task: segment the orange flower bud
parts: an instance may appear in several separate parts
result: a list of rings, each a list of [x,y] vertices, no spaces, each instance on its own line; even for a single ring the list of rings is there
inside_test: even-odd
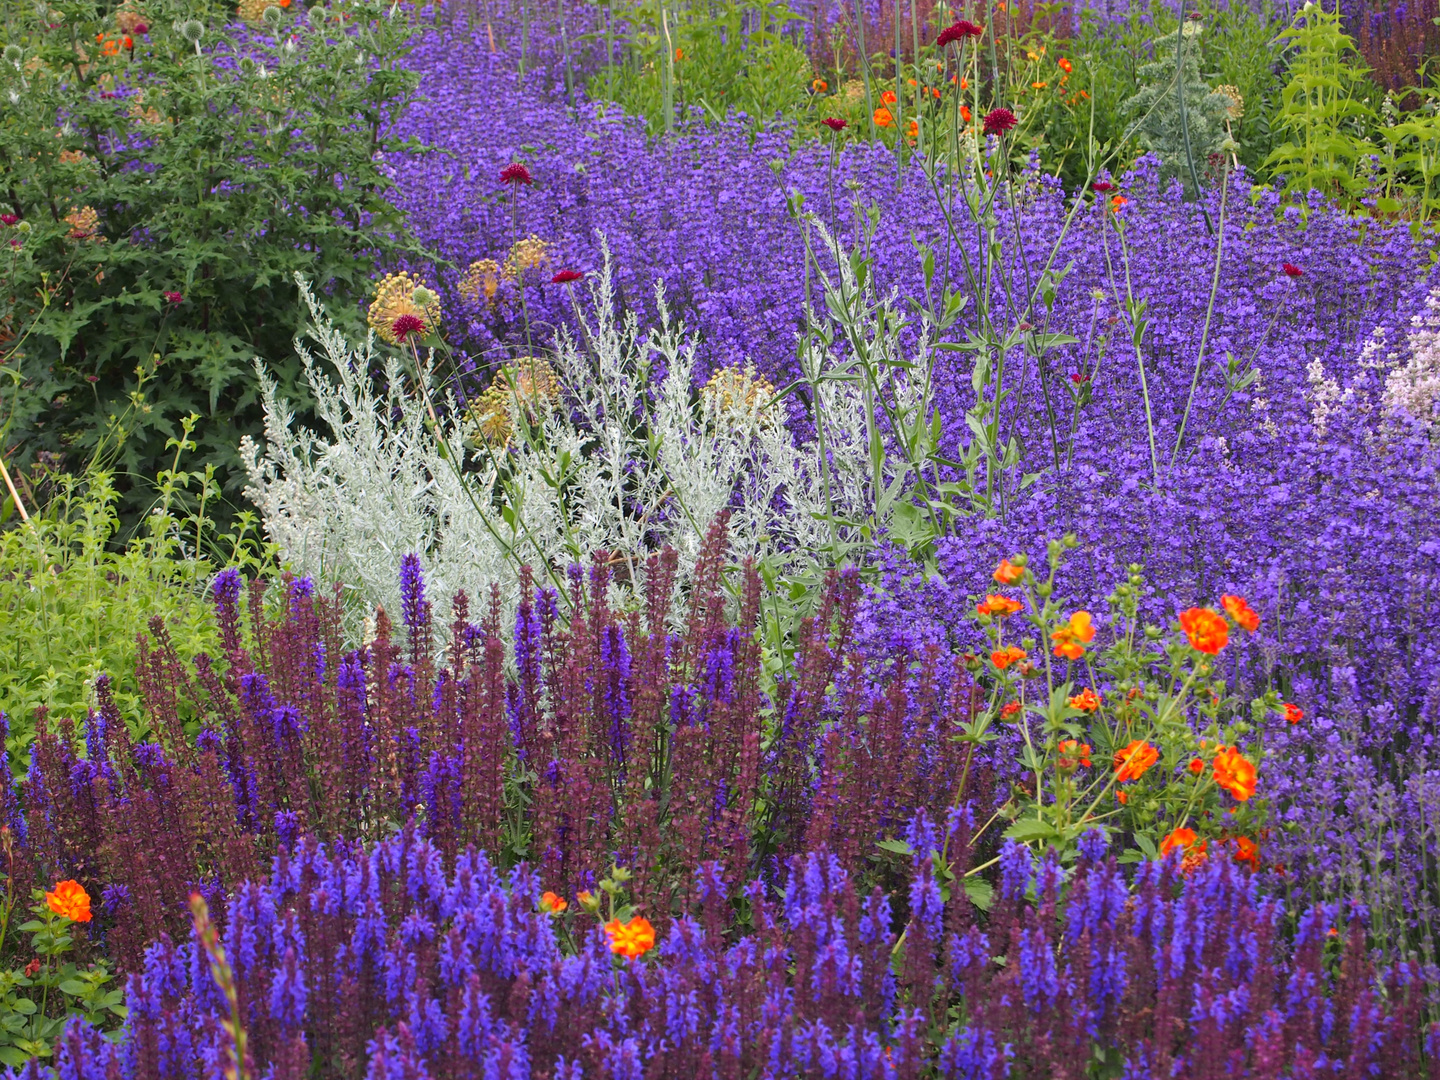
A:
[[[1014,585],[1023,578],[1025,571],[1023,567],[1012,563],[1007,559],[1002,559],[1000,563],[994,572],[993,577],[996,582],[1003,585]]]

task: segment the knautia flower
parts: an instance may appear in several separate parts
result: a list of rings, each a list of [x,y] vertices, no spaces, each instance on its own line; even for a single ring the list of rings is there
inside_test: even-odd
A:
[[[533,183],[533,177],[528,168],[523,163],[513,162],[502,168],[499,177],[501,182],[509,186],[527,186]]]
[[[388,344],[397,344],[412,332],[424,336],[434,333],[438,328],[441,317],[439,297],[425,286],[422,281],[406,272],[388,274],[377,284],[374,299],[368,308],[368,324]],[[404,318],[403,333],[397,333],[397,324]]]
[[[1017,125],[1018,119],[1012,111],[1003,107],[997,107],[986,114],[983,119],[983,134],[987,136],[1002,136],[1010,131]]]
[[[963,43],[968,40],[977,40],[983,36],[984,31],[983,27],[967,20],[962,20],[943,29],[937,37],[935,44],[941,48],[953,43]]]

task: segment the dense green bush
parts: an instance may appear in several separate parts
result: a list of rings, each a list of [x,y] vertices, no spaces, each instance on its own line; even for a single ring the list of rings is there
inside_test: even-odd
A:
[[[155,476],[188,413],[202,417],[194,435],[201,461],[214,465],[228,496],[243,482],[235,457],[239,436],[260,426],[251,358],[260,354],[298,393],[292,338],[303,320],[293,275],[300,270],[332,299],[332,311],[353,317],[376,265],[405,245],[405,227],[388,199],[382,152],[392,147],[388,124],[411,98],[420,76],[403,65],[413,29],[388,1],[339,0],[327,7],[271,7],[252,26],[229,22],[234,5],[177,0],[59,0],[37,3],[4,4],[4,62],[0,64],[0,208],[7,216],[0,296],[0,356],[8,360],[2,419],[28,459],[47,451],[77,469],[103,447],[112,462],[125,516],[133,520],[149,494],[129,478]]]
[[[118,528],[117,493],[108,474],[96,473],[87,478],[43,475],[36,485],[45,501],[23,521],[12,513],[8,528],[0,532],[0,709],[10,716],[10,760],[26,760],[36,709],[44,707],[56,716],[83,718],[93,703],[93,680],[100,672],[114,676],[114,692],[125,716],[138,716],[139,688],[134,677],[138,636],[155,616],[166,620],[179,654],[188,658],[218,646],[218,637],[205,591],[217,565],[195,554],[197,533],[205,550],[217,548],[212,526],[202,517],[173,515],[163,502],[146,520],[146,532],[118,551],[110,545]],[[244,556],[245,545],[232,539],[218,546],[226,558]]]

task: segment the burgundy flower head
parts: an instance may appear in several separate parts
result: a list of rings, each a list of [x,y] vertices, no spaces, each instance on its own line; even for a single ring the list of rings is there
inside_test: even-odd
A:
[[[1285,261],[1282,265],[1282,269],[1286,275],[1293,278],[1297,278],[1303,275],[1304,271],[1299,267],[1294,264]]]
[[[1105,194],[1115,190],[1117,186],[1110,181],[1102,180],[1092,183],[1092,189],[1098,193]]]
[[[172,304],[178,304],[182,303],[184,298],[182,293],[177,291],[165,291],[163,295],[166,301]]]
[[[967,20],[962,20],[941,31],[937,38],[936,45],[942,48],[953,42],[963,42],[968,39],[979,39],[984,34],[984,28]]]
[[[831,117],[822,120],[821,123],[834,132],[839,132],[848,126],[848,122],[844,119]]]
[[[1015,127],[1018,121],[1014,113],[1010,110],[1003,107],[998,107],[987,113],[983,119],[983,134],[987,136],[994,135],[1003,135]]]
[[[529,170],[523,163],[513,162],[500,171],[500,182],[511,185],[517,184],[530,185],[534,180]]]
[[[424,320],[419,316],[407,313],[396,318],[392,326],[392,332],[397,342],[403,342],[409,334],[417,332],[423,335],[425,328]]]
[[[581,280],[584,276],[583,272],[567,269],[558,271],[551,279],[553,284],[563,284]]]
[[[18,223],[20,217],[7,213],[5,214],[0,214],[0,224],[7,226],[12,226]]]
[[[143,35],[148,33],[148,25],[142,22],[137,24],[134,28],[134,33]]]

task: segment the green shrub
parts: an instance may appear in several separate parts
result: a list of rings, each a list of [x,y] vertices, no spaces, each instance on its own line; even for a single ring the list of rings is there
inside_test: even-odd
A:
[[[389,201],[379,153],[392,145],[383,132],[417,86],[418,74],[401,66],[413,29],[388,0],[338,0],[328,7],[268,9],[269,19],[251,27],[225,23],[234,7],[192,0],[129,0],[123,9],[106,0],[4,4],[5,59],[0,72],[0,211],[20,217],[0,258],[7,289],[0,289],[0,346],[17,337],[2,412],[28,460],[43,452],[61,455],[66,468],[81,469],[101,447],[114,467],[127,520],[139,513],[148,494],[129,478],[155,476],[188,413],[203,417],[194,434],[201,460],[214,465],[228,496],[244,483],[236,454],[239,437],[261,423],[251,360],[262,355],[300,392],[291,340],[303,321],[293,275],[299,269],[331,299],[332,311],[359,319],[359,300],[378,262],[405,244],[403,223]]]
[[[179,519],[163,505],[146,518],[146,532],[118,551],[109,546],[118,528],[117,493],[107,473],[85,477],[57,476],[39,481],[49,494],[42,509],[32,510],[27,524],[12,514],[9,528],[0,533],[0,708],[10,716],[12,761],[22,758],[31,738],[35,709],[44,707],[54,715],[83,718],[93,701],[93,677],[104,672],[114,677],[115,695],[125,716],[140,716],[138,689],[134,679],[138,633],[147,632],[150,618],[163,617],[181,656],[189,657],[218,648],[218,637],[205,591],[217,564],[195,555],[196,528],[206,549],[215,546],[211,527],[201,518]],[[231,551],[242,557],[245,546],[231,541]]]

